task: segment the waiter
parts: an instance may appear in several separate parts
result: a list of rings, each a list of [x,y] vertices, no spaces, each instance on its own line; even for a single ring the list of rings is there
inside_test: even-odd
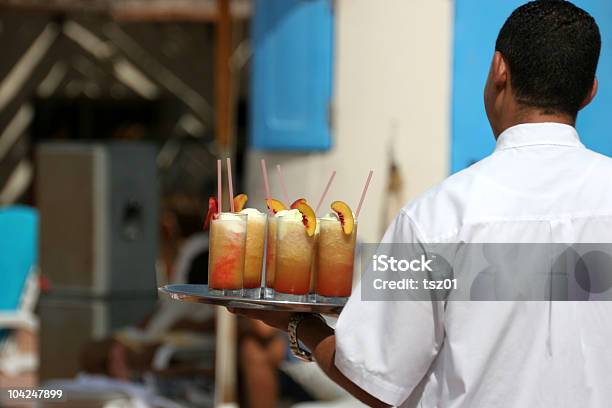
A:
[[[595,77],[601,46],[600,32],[594,18],[568,1],[541,0],[525,4],[511,14],[499,34],[484,94],[486,112],[497,143],[492,155],[450,178],[405,206],[386,232],[383,243],[495,242],[586,243],[612,243],[612,160],[589,150],[582,144],[575,128],[577,113],[594,99],[598,85]],[[369,406],[470,407],[612,407],[612,303],[608,302],[391,302],[363,302],[359,286],[341,313],[335,331],[316,315],[249,311],[239,312],[288,332],[298,354],[310,355],[333,380]],[[612,137],[612,132],[598,137]]]

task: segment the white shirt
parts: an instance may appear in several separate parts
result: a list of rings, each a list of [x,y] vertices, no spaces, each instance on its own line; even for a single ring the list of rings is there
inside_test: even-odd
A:
[[[336,329],[336,366],[353,382],[372,395],[388,404],[406,407],[610,407],[612,402],[612,302],[472,302],[466,301],[430,302],[371,302],[361,300],[361,289],[358,285],[340,316]],[[612,243],[612,159],[588,150],[582,145],[574,128],[566,125],[547,123],[518,125],[502,132],[492,155],[450,178],[404,207],[384,236],[383,242],[405,243],[476,242]]]

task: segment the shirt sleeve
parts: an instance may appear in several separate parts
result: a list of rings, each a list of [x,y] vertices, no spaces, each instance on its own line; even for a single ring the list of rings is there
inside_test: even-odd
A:
[[[409,398],[411,394],[427,374],[443,340],[442,320],[443,314],[443,303],[438,301],[365,301],[361,299],[361,283],[360,281],[339,317],[336,328],[336,348],[335,365],[347,378],[374,397],[388,404],[396,406],[400,405]],[[403,210],[387,231],[381,243],[420,243],[420,236],[417,226]]]

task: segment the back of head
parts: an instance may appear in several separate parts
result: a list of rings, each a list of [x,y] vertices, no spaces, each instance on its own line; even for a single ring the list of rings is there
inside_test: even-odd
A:
[[[597,24],[591,15],[567,1],[559,0],[540,0],[530,2],[516,9],[504,24],[497,39],[496,48],[504,57],[508,63],[511,75],[511,87],[517,102],[523,106],[538,108],[549,114],[567,114],[575,116],[592,90],[601,48],[601,38]]]

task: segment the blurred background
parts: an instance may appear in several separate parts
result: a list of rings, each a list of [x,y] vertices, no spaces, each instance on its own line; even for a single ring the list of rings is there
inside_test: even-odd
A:
[[[221,310],[158,299],[157,287],[166,283],[206,283],[208,238],[201,228],[209,197],[216,188],[215,160],[232,157],[237,191],[249,194],[249,206],[265,209],[260,159],[267,159],[273,196],[283,198],[274,165],[281,164],[290,198],[317,201],[332,170],[338,171],[328,199],[344,201],[354,208],[369,170],[376,171],[359,222],[359,240],[375,243],[403,204],[447,177],[491,153],[495,142],[485,117],[482,93],[497,33],[510,12],[525,1],[443,0],[53,0],[0,0],[0,313],[0,388],[41,387],[64,390],[63,407],[176,407],[245,406],[349,407],[360,405],[324,378],[316,366],[298,363],[288,355],[286,337],[265,326],[234,319]],[[603,33],[598,99],[580,115],[578,126],[585,145],[612,156],[612,139],[607,122],[612,104],[612,3],[606,0],[575,1],[594,15]]]

